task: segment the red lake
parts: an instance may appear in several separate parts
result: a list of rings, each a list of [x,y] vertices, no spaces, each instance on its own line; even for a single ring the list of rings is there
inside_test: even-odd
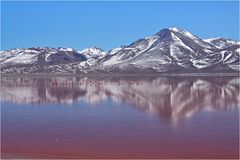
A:
[[[83,77],[15,77],[7,76],[1,78],[1,158],[138,158],[214,158],[239,159],[239,106],[240,98],[238,77],[163,77],[151,76],[145,77],[141,76]]]

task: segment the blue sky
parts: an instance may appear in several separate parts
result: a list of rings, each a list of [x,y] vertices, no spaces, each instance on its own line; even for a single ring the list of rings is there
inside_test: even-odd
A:
[[[198,2],[190,1],[176,2],[172,1],[148,2],[129,2],[125,1],[119,2],[79,2],[73,1],[69,2],[65,1],[59,2],[54,1],[30,2],[11,2],[1,2],[1,50],[22,47],[44,46],[55,47],[72,47],[78,49],[82,49],[95,46],[100,47],[106,50],[117,47],[121,45],[127,45],[140,38],[144,38],[153,34],[164,28],[177,27],[185,29],[202,38],[219,37],[224,37],[239,40],[239,1],[215,1],[210,2],[206,1]]]

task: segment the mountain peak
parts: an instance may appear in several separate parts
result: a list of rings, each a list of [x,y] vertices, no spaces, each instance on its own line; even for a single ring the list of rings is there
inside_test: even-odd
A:
[[[100,48],[96,47],[89,47],[91,48],[87,48],[81,51],[82,52],[104,52],[104,50]]]
[[[172,28],[166,28],[162,29],[158,32],[154,35],[156,35],[160,37],[161,38],[171,37],[172,33],[176,33],[175,32],[182,34],[189,33],[190,35],[190,33],[180,28],[174,27],[170,27]]]
[[[222,49],[226,48],[230,46],[236,45],[240,45],[240,42],[235,40],[228,39],[220,37],[215,37],[217,38],[204,39],[204,41],[213,45],[217,48]]]
[[[177,27],[171,27],[169,28],[165,28],[161,29],[158,33],[163,32],[179,32],[186,31],[182,29]]]
[[[100,48],[96,47],[89,47],[91,48],[87,48],[79,52],[79,53],[84,55],[88,58],[94,57],[105,56],[106,55],[106,51],[105,53],[104,50]]]
[[[186,45],[196,44],[196,45],[207,48],[211,48],[212,47],[211,44],[207,43],[200,38],[186,30],[180,28],[174,27],[170,28],[166,28],[161,30],[157,33],[155,35],[159,36],[162,41],[172,41],[170,40],[177,41],[175,40],[180,41],[178,40],[184,41],[185,44],[186,42]]]
[[[60,51],[71,52],[76,50],[72,48],[58,47],[58,50]]]
[[[167,28],[171,31],[177,32],[182,31],[182,29],[174,27],[170,28]]]

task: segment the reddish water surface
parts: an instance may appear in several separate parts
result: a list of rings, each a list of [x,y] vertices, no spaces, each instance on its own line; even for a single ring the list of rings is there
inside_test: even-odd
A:
[[[180,78],[152,77],[144,78],[138,77],[80,78],[76,77],[30,78],[7,77],[2,79],[1,106],[1,158],[8,158],[183,158],[224,158],[228,159],[232,158],[239,159],[239,79],[234,77],[224,78],[208,78],[204,77]]]

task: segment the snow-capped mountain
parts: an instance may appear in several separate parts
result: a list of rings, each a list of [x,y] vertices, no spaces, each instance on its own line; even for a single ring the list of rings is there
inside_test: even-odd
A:
[[[222,49],[235,45],[240,45],[240,42],[234,40],[222,38],[218,37],[219,38],[215,38],[205,39],[204,41],[209,43],[220,49]]]
[[[93,47],[92,48],[88,48],[81,51],[78,53],[85,55],[85,56],[87,59],[94,58],[104,57],[107,53],[102,50],[101,48]]]
[[[108,54],[101,49],[102,48],[92,47],[93,48],[88,48],[81,51],[78,53],[83,55],[88,59],[85,61],[80,62],[79,66],[82,67],[86,69],[90,67],[90,66],[97,65],[98,60],[99,60],[107,55]]]
[[[207,72],[203,70],[209,68],[212,71],[238,71],[239,55],[239,43],[234,43],[226,47],[221,49],[216,46],[212,43],[209,43],[203,40],[187,31],[181,29],[173,28],[164,29],[152,36],[144,39],[140,39],[130,45],[123,48],[114,54],[102,60],[102,66],[99,67],[99,69],[104,68],[104,70],[116,72],[116,71],[123,72],[133,72],[131,71],[140,72],[175,72],[179,71],[190,72],[200,71]]]
[[[71,48],[51,48],[45,47],[47,48],[43,48],[37,47],[39,48],[24,48],[9,50],[5,51],[1,51],[0,58],[0,59],[2,66],[7,66],[24,65],[22,64],[29,65],[33,64],[36,65],[58,64],[60,63],[78,62],[81,61],[86,60],[86,57],[80,54],[75,50]]]
[[[94,47],[85,49],[80,51],[70,48],[28,48],[8,50],[0,52],[1,72],[4,73],[34,73],[38,72],[43,73],[47,72],[86,73],[154,73],[177,72],[238,72],[240,69],[239,65],[240,47],[240,42],[222,38],[214,38],[204,40],[196,36],[185,30],[177,28],[167,28],[169,29],[164,29],[149,37],[138,40],[129,45],[113,49],[108,52],[104,52],[102,49]]]
[[[58,47],[60,48],[38,47],[35,47],[31,48],[20,48],[11,50],[1,51],[0,56],[1,68],[1,72],[4,73],[25,73],[46,72],[50,72],[53,70],[61,72],[66,70],[61,66],[66,66],[66,65],[87,60],[86,56],[78,53],[75,49],[69,48],[64,48]]]

